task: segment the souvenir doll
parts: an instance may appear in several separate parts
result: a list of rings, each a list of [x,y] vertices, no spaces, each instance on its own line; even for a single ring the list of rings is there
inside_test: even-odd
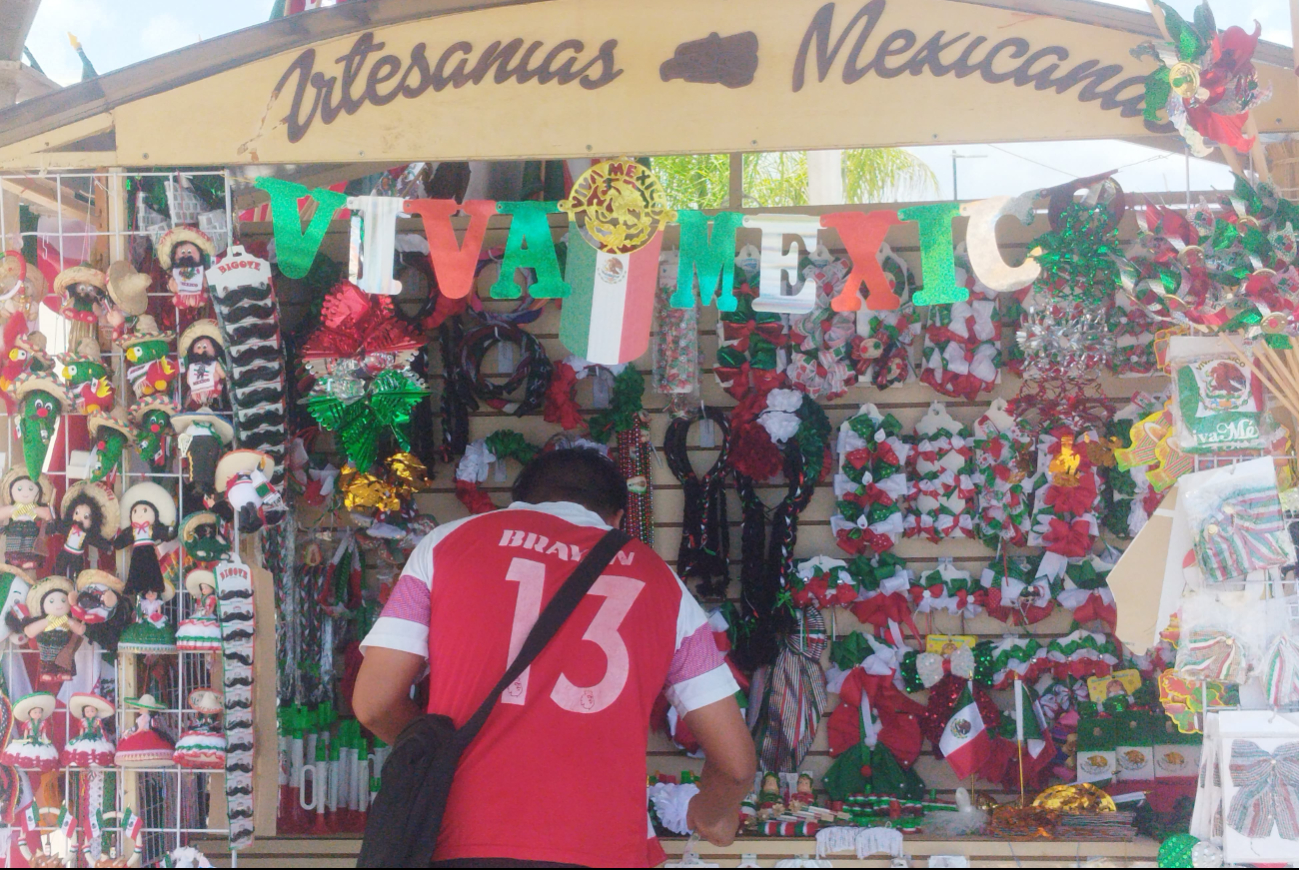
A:
[[[59,516],[47,525],[45,531],[52,540],[55,535],[63,537],[62,544],[54,555],[51,573],[74,579],[87,567],[87,545],[105,552],[113,549],[112,537],[116,535],[120,519],[118,500],[110,488],[101,483],[80,480],[67,488],[60,505]]]
[[[266,454],[253,450],[242,449],[229,452],[219,461],[216,472],[216,489],[224,494],[238,528],[241,532],[255,532],[265,524],[274,525],[282,519],[286,511],[283,501],[270,482],[274,469],[274,463]]]
[[[139,711],[133,724],[118,740],[114,764],[123,767],[157,767],[170,765],[175,747],[172,739],[154,723],[155,714],[166,711],[166,707],[158,702],[151,694],[145,694],[137,698],[125,700],[126,705]]]
[[[97,569],[86,569],[76,577],[76,604],[72,613],[86,625],[85,638],[108,653],[116,653],[120,637],[131,619],[132,609],[123,597],[125,585],[119,578],[108,572]]]
[[[21,443],[24,459],[29,475],[36,476],[43,472],[49,449],[54,437],[61,415],[71,404],[63,387],[48,374],[29,372],[15,379],[13,390],[18,406],[17,414],[14,418],[16,431]]]
[[[25,614],[17,607],[5,615],[11,632],[19,632],[35,642],[39,652],[39,688],[56,692],[61,684],[75,677],[75,655],[86,629],[85,623],[72,614],[75,591],[72,582],[62,576],[50,576],[35,584],[26,595]]]
[[[176,645],[180,650],[194,652],[209,652],[222,650],[222,636],[216,615],[217,603],[215,592],[216,582],[212,571],[197,569],[189,572],[185,579],[185,587],[191,598],[190,617],[182,621],[176,634]]]
[[[173,760],[179,766],[192,769],[224,770],[226,761],[226,741],[222,732],[223,694],[204,688],[192,691],[187,701],[194,712],[194,719],[189,729],[185,730],[176,744]]]
[[[9,250],[4,252],[0,259],[0,323],[6,323],[16,315],[21,315],[35,319],[37,315],[34,305],[38,305],[40,300],[45,294],[44,280],[39,270],[29,267],[21,252]]]
[[[119,550],[131,548],[125,591],[127,595],[135,595],[149,589],[162,593],[163,577],[159,563],[157,545],[173,538],[176,509],[174,500],[168,492],[156,483],[145,481],[133,485],[123,495],[119,521],[121,529],[114,541],[114,546]]]
[[[223,360],[223,349],[219,327],[215,320],[205,319],[191,324],[181,335],[178,348],[185,377],[185,404],[190,411],[202,408],[225,410],[228,406],[226,399],[226,376]]]
[[[172,471],[172,435],[171,418],[179,412],[179,407],[172,401],[162,396],[154,396],[139,400],[131,406],[128,417],[135,428],[135,440],[139,454],[154,473],[168,473]]]
[[[122,349],[127,367],[126,376],[137,398],[146,398],[156,393],[166,395],[178,372],[178,367],[171,344],[175,336],[173,332],[161,332],[154,319],[148,315],[142,315],[137,320],[132,334],[124,337],[117,342]]]
[[[189,515],[182,521],[179,532],[184,553],[186,569],[200,568],[210,570],[230,552],[230,544],[222,533],[220,518],[213,511],[197,511]]]
[[[177,434],[176,442],[181,461],[184,504],[196,507],[211,507],[218,501],[215,480],[218,462],[235,437],[232,424],[204,410],[199,412],[188,412],[174,415],[171,420],[172,427]]]
[[[83,338],[96,338],[100,316],[107,313],[106,300],[106,276],[98,270],[83,266],[77,266],[61,271],[55,279],[54,292],[59,299],[59,312],[69,323],[66,346],[77,347]]]
[[[137,593],[135,608],[135,620],[123,630],[118,643],[118,648],[129,652],[150,653],[173,652],[177,649],[175,632],[164,610],[164,605],[175,597],[175,588],[169,579],[164,578],[161,590],[150,588]]]
[[[109,370],[102,360],[98,344],[92,339],[86,338],[77,348],[75,352],[63,355],[58,359],[57,373],[71,399],[76,413],[109,412],[115,406],[115,391],[109,376]]]
[[[89,480],[115,482],[117,474],[121,468],[125,448],[134,442],[133,433],[127,412],[120,408],[113,408],[110,414],[93,413],[88,416],[87,425],[91,441],[89,469]]]
[[[113,338],[118,339],[123,334],[127,318],[138,317],[146,312],[148,301],[148,291],[152,283],[151,277],[147,274],[137,272],[129,260],[119,260],[111,263],[106,273],[107,295],[111,307],[105,318],[113,328]]]
[[[0,755],[0,763],[23,770],[47,773],[59,767],[59,753],[49,738],[49,722],[56,709],[55,696],[49,692],[37,691],[24,696],[15,703],[12,710],[13,720],[25,727],[25,735],[18,739],[11,739]]]
[[[15,633],[11,631],[7,615],[16,608],[25,613],[25,600],[33,582],[32,577],[25,571],[11,565],[0,563],[0,626],[0,644],[13,639],[16,643],[26,640],[21,632]]]
[[[801,772],[798,776],[796,790],[790,797],[789,808],[791,812],[798,812],[815,805],[816,801],[813,789],[813,775],[809,772]]]
[[[113,765],[116,751],[113,743],[105,734],[103,723],[110,720],[115,711],[114,705],[103,697],[89,693],[73,693],[67,701],[67,712],[81,723],[81,732],[67,741],[62,752],[61,761],[64,766],[87,768],[92,767],[107,767]]]
[[[164,233],[157,246],[158,261],[162,268],[171,272],[167,287],[174,295],[176,305],[182,308],[191,309],[203,306],[208,302],[206,272],[216,254],[215,244],[211,238],[194,227],[181,226]]]
[[[779,776],[776,772],[767,771],[763,774],[762,785],[758,795],[758,810],[757,817],[758,821],[766,821],[774,818],[784,813],[786,806],[782,795]]]
[[[5,562],[26,570],[36,569],[45,562],[37,547],[37,542],[45,522],[53,520],[53,512],[49,506],[53,495],[53,487],[49,479],[42,474],[35,480],[20,468],[11,468],[0,480],[0,519],[5,535]]]

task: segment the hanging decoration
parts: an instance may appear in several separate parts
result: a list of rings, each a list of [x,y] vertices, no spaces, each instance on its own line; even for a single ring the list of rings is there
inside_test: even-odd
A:
[[[172,470],[173,430],[170,419],[181,411],[174,401],[157,396],[138,401],[129,408],[128,417],[135,428],[133,434],[135,443],[141,457],[153,472],[164,473]],[[112,444],[105,444],[102,460],[97,454],[92,462],[92,468],[103,469],[103,474],[93,479],[100,479],[110,473],[115,466],[112,462]],[[97,445],[92,450],[92,454],[99,449]]]
[[[940,557],[936,567],[928,572],[916,572],[910,588],[911,599],[917,613],[944,612],[967,617],[976,616],[983,612],[985,593],[978,580],[968,571],[957,568],[951,557]]]
[[[648,415],[643,409],[644,378],[634,366],[626,365],[615,375],[610,407],[593,413],[589,422],[590,435],[597,443],[606,444],[612,436],[616,441],[616,463],[627,482],[628,502],[621,525],[623,531],[649,545],[653,542],[653,519]]]
[[[856,333],[856,318],[852,314],[835,312],[831,307],[831,300],[838,294],[851,267],[847,260],[840,259],[824,263],[805,258],[801,264],[803,279],[815,288],[814,306],[809,313],[791,318],[789,341],[790,362],[786,374],[791,385],[820,401],[832,401],[844,395],[858,381],[857,362],[859,355],[874,354],[878,349],[862,347],[870,340],[863,340]]]
[[[697,595],[704,598],[724,597],[730,581],[730,535],[726,491],[727,480],[731,472],[729,462],[731,440],[728,416],[724,411],[711,406],[702,408],[698,420],[687,417],[674,417],[668,426],[663,449],[668,468],[681,484],[683,498],[682,537],[677,556],[676,571],[683,580],[698,579],[695,589]],[[689,457],[686,441],[691,426],[698,421],[700,426],[714,427],[721,439],[718,454],[712,466],[701,476],[695,472]]]
[[[512,430],[500,429],[468,445],[457,466],[455,477],[456,496],[471,514],[487,513],[498,508],[480,487],[487,479],[492,463],[513,459],[523,467],[541,452],[541,448],[531,445],[522,435]],[[354,489],[350,487],[346,491],[354,498]]]
[[[969,295],[969,300],[949,305],[935,305],[927,310],[923,335],[921,380],[943,395],[974,401],[980,393],[992,390],[1000,379],[1002,326],[997,314],[997,303],[993,295],[975,281],[971,273],[962,267],[956,272]]]
[[[811,746],[828,703],[825,675],[819,662],[828,642],[824,619],[819,610],[809,607],[798,612],[788,633],[781,638],[780,649],[772,665],[755,675],[751,696],[760,699],[758,708],[749,720],[756,722],[755,737],[759,762],[766,770],[798,770]]]
[[[840,426],[837,447],[842,464],[834,479],[837,513],[831,519],[831,528],[841,549],[852,555],[883,553],[896,545],[904,530],[903,505],[910,492],[906,474],[911,448],[901,437],[901,424],[891,415],[884,416],[873,404],[866,404]]]
[[[1006,545],[1020,547],[1027,545],[1036,472],[1033,440],[1021,430],[1015,418],[1008,412],[1006,400],[1000,398],[993,401],[988,410],[974,424],[973,454],[974,478],[977,497],[976,527],[979,538],[990,548],[998,549]]]
[[[405,213],[404,200],[389,196],[352,196],[347,199],[347,208],[351,210],[349,244],[348,276],[350,281],[366,293],[374,295],[395,296],[401,293],[402,285],[392,274],[396,245],[396,219]]]
[[[677,284],[670,301],[671,306],[677,308],[693,308],[701,302],[703,306],[713,305],[715,298],[718,312],[735,311],[736,303],[733,288],[734,275],[733,268],[737,231],[744,221],[744,215],[737,212],[720,212],[710,216],[701,211],[681,210],[677,216],[680,227]]]
[[[918,285],[907,261],[895,253],[887,243],[881,243],[875,256],[881,269],[889,280],[899,304],[891,309],[873,309],[870,305],[857,309],[857,331],[863,340],[858,346],[854,358],[858,375],[879,390],[907,382],[913,377],[912,346],[921,328],[921,321],[912,302],[912,296]]]
[[[14,425],[28,473],[34,479],[40,476],[44,470],[51,446],[62,415],[72,403],[62,385],[47,375],[28,373],[18,377],[14,382],[13,393],[19,405],[19,416],[14,417]]]
[[[269,193],[275,242],[276,263],[281,273],[290,278],[301,279],[307,276],[326,233],[337,211],[347,206],[348,198],[345,194],[324,188],[308,189],[303,185],[270,176],[258,176],[253,185]],[[315,207],[311,212],[308,226],[304,229],[301,222],[302,216],[299,203],[305,196],[313,200]]]
[[[518,299],[522,294],[522,287],[517,281],[517,273],[522,269],[531,270],[534,278],[528,285],[529,294],[535,299],[566,298],[571,294],[571,286],[562,279],[558,260],[548,222],[548,215],[559,213],[559,202],[522,201],[497,203],[498,213],[512,216],[498,279],[491,287],[490,296],[496,299]]]
[[[697,307],[675,308],[669,304],[669,298],[675,292],[679,252],[666,252],[660,255],[658,289],[655,302],[656,329],[653,334],[652,359],[652,389],[655,393],[668,396],[668,410],[674,417],[689,414],[692,408],[699,404],[700,382],[699,311]]]
[[[1011,625],[1030,625],[1038,623],[1050,616],[1054,610],[1056,590],[1049,577],[1038,570],[1041,560],[1023,556],[1002,556],[997,557],[983,570],[980,578],[987,614],[993,618]]]
[[[754,275],[742,267],[737,267],[738,286],[734,288],[735,309],[719,314],[720,335],[714,374],[719,384],[734,398],[743,400],[751,391],[761,395],[786,383],[788,327],[781,315],[756,311],[752,305],[757,294],[753,284]]]
[[[920,642],[920,634],[913,619],[910,592],[913,576],[905,561],[889,552],[885,552],[870,558],[860,554],[849,562],[848,569],[857,582],[860,598],[849,606],[853,614],[862,624],[871,626],[876,636],[898,648],[904,647],[903,628],[907,630],[916,642]]]
[[[971,439],[968,430],[952,417],[942,404],[935,401],[917,424],[915,434],[916,442],[911,463],[911,504],[905,523],[907,537],[922,537],[934,543],[944,540],[973,537],[974,490]]]
[[[404,201],[404,210],[421,218],[429,248],[429,261],[437,282],[437,292],[448,299],[464,299],[473,289],[482,248],[490,216],[497,213],[496,202],[488,200],[467,200],[460,204],[453,200],[420,199]],[[457,243],[450,218],[460,210],[470,218],[461,243]]]
[[[1064,425],[1041,435],[1038,444],[1038,469],[1046,469],[1046,474],[1040,474],[1034,503],[1033,520],[1028,543],[1065,557],[1079,558],[1089,553],[1098,533],[1098,519],[1095,511],[1100,497],[1097,467],[1088,453],[1087,442],[1095,437],[1090,433],[1076,433]]]
[[[562,306],[559,333],[560,340],[571,353],[596,363],[608,365],[626,364],[641,357],[648,350],[659,271],[659,256],[663,236],[658,232],[643,246],[628,253],[613,252],[590,245],[576,223],[570,221],[569,226],[565,281],[571,289]]]
[[[1191,22],[1185,20],[1168,4],[1156,2],[1162,14],[1167,43],[1144,43],[1131,52],[1134,58],[1153,57],[1161,66],[1147,76],[1145,83],[1145,119],[1151,123],[1164,123],[1161,112],[1178,131],[1195,157],[1207,157],[1215,144],[1248,153],[1255,141],[1243,131],[1251,109],[1270,99],[1270,91],[1261,88],[1252,60],[1262,28],[1256,23],[1253,35],[1235,25],[1220,33],[1207,1],[1198,6]]]

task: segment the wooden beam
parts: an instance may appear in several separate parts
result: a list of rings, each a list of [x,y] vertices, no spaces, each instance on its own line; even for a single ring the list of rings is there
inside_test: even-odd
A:
[[[52,182],[34,176],[25,178],[11,177],[3,179],[3,186],[20,200],[55,214],[63,213],[64,217],[80,220],[86,220],[91,210],[91,205],[77,199],[76,194],[65,186],[61,188],[62,196],[60,201],[59,188]]]
[[[732,209],[742,208],[743,204],[744,191],[743,176],[743,153],[732,153],[729,157],[728,207]]]

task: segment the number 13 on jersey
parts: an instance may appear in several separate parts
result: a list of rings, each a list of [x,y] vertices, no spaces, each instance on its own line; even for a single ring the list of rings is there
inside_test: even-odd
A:
[[[578,687],[562,672],[549,698],[562,709],[577,713],[595,713],[605,709],[616,701],[628,681],[630,666],[629,654],[619,629],[645,584],[633,578],[604,574],[595,581],[587,594],[604,597],[604,601],[582,638],[599,646],[606,659],[606,672],[594,686]],[[505,580],[519,584],[510,637],[509,662],[514,660],[540,615],[544,591],[546,566],[541,562],[517,557],[512,559]],[[502,694],[501,703],[520,705],[526,703],[530,666]]]

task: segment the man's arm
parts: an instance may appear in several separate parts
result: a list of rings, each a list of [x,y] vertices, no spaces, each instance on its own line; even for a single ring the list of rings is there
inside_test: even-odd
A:
[[[407,726],[424,712],[411,699],[411,689],[424,670],[426,661],[419,655],[388,648],[373,646],[366,649],[364,659],[356,680],[352,703],[354,714],[363,725],[386,743],[392,745]]]
[[[703,748],[706,758],[699,784],[700,791],[690,802],[687,815],[688,826],[714,845],[725,846],[733,842],[739,825],[739,813],[742,800],[753,788],[756,769],[756,755],[752,738],[734,697],[728,697],[686,713],[685,723]]]

